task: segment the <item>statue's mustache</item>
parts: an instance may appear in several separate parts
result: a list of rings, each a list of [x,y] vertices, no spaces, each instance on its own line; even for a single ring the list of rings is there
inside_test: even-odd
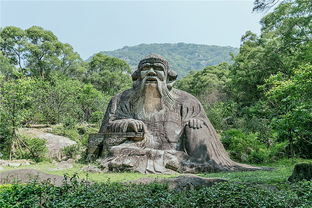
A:
[[[147,82],[145,81],[149,81],[154,82],[152,81],[159,83],[161,81],[157,76],[153,76],[149,75],[147,76],[145,76],[142,80],[143,83]]]

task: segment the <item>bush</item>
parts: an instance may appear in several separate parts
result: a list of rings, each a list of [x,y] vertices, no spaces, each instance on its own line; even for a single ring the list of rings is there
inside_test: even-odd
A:
[[[62,149],[62,153],[65,155],[66,159],[77,159],[82,153],[83,152],[85,151],[84,148],[80,147],[82,146],[78,144],[73,145],[67,146]]]
[[[38,138],[32,138],[23,136],[23,137],[20,138],[22,142],[21,144],[22,144],[21,148],[18,149],[15,154],[17,158],[22,159],[31,159],[37,162],[44,161],[42,160],[46,159],[47,148],[46,144],[46,140],[45,140]]]
[[[229,153],[232,159],[242,162],[257,163],[261,163],[275,160],[283,155],[282,153],[286,145],[285,143],[280,143],[272,144],[268,146],[260,141],[258,134],[254,133],[245,133],[240,130],[236,129],[230,129],[222,133],[222,142]]]
[[[78,182],[76,178],[68,178],[62,187],[56,187],[48,183],[41,183],[43,184],[34,183],[23,185],[14,184],[10,187],[0,191],[0,207],[86,207],[108,207],[181,207],[250,207],[254,208],[261,207],[312,207],[312,182],[303,182],[292,184],[291,185],[286,183],[281,186],[276,186],[261,184],[247,184],[226,182],[217,184],[213,186],[192,190],[177,191],[168,189],[166,185],[159,184],[139,185],[124,185],[116,183],[96,183]]]

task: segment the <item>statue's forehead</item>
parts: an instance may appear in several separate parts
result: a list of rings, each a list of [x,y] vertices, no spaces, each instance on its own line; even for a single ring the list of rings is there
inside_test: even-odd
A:
[[[143,68],[144,67],[151,66],[155,66],[162,67],[164,70],[166,68],[164,64],[160,62],[148,62],[141,64],[139,69]]]
[[[159,56],[155,55],[150,55],[143,59],[139,62],[138,69],[142,68],[144,66],[149,65],[153,65],[160,66],[166,71],[170,70],[169,69],[169,66],[167,61],[163,58]]]

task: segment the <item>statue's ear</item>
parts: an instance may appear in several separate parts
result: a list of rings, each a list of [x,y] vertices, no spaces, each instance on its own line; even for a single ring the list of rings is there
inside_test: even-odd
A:
[[[168,77],[167,86],[169,90],[171,90],[173,85],[174,84],[176,80],[178,75],[177,72],[173,71],[174,70],[169,70],[168,73]]]
[[[136,72],[135,70],[131,76],[132,76],[132,81],[135,81],[139,79],[140,72],[138,71],[140,70],[136,70]]]
[[[178,76],[177,72],[173,71],[174,70],[169,70],[168,73],[168,81],[171,82],[175,81],[176,80]]]

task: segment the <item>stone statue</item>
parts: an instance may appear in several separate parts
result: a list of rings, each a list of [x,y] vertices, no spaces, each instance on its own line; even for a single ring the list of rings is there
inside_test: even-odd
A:
[[[201,104],[195,97],[186,92],[173,88],[172,86],[177,77],[177,73],[170,69],[167,61],[159,55],[150,55],[140,61],[138,68],[132,75],[133,87],[113,97],[108,106],[100,129],[99,134],[90,138],[89,145],[89,155],[98,157],[102,168],[108,171],[136,171],[144,173],[163,173],[186,172],[192,173],[201,172],[213,172],[231,170],[255,170],[259,168],[233,162],[229,157],[218,137],[215,130],[207,117]]]

